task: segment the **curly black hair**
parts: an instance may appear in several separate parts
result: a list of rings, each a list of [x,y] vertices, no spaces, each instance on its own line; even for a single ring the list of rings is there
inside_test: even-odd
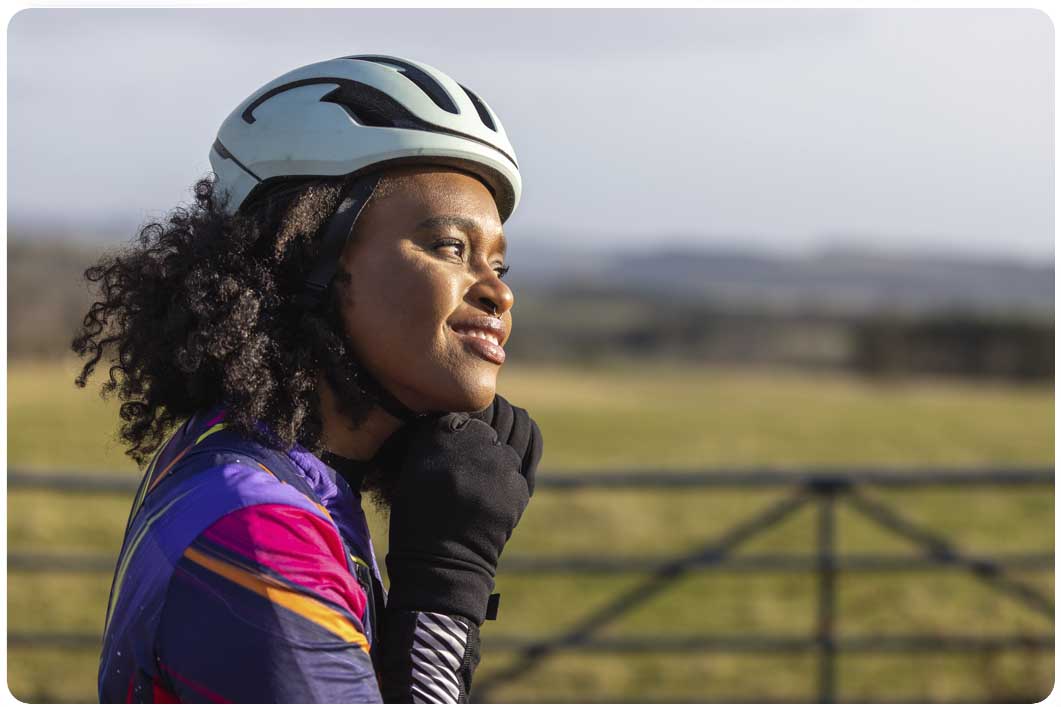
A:
[[[164,219],[143,225],[130,246],[105,256],[84,274],[98,289],[98,300],[92,304],[71,347],[86,360],[75,384],[82,387],[105,356],[111,364],[100,395],[118,397],[126,452],[142,467],[176,426],[196,411],[222,403],[228,409],[227,422],[240,433],[259,438],[255,421],[265,422],[274,436],[273,443],[287,448],[297,442],[316,454],[322,452],[318,386],[323,375],[353,423],[362,420],[374,404],[356,383],[357,369],[341,325],[334,290],[350,280],[340,269],[321,307],[310,311],[297,299],[318,252],[317,232],[335,210],[348,179],[328,178],[281,184],[256,198],[253,206],[230,216],[211,176],[198,180],[193,189],[194,203],[175,207]],[[386,506],[378,479],[366,479],[365,489],[375,493],[377,503]],[[385,175],[372,198],[378,199],[393,187]]]

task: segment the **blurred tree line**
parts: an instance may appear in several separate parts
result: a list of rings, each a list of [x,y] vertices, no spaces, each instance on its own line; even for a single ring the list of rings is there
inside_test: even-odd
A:
[[[55,242],[25,241],[10,239],[8,243],[7,278],[8,356],[20,358],[44,358],[71,355],[70,345],[76,330],[92,301],[89,284],[83,277],[84,270],[94,263],[101,253],[100,249]]]
[[[617,290],[573,288],[517,298],[514,333],[507,348],[517,357],[577,362],[614,358],[649,358],[842,369],[873,376],[922,374],[1030,380],[1053,380],[1054,371],[1053,323],[1040,317],[954,310],[916,314],[902,313],[836,314],[809,307],[781,312],[764,308]]]
[[[507,348],[514,361],[590,364],[613,359],[652,359],[844,369],[875,376],[923,374],[1031,380],[1053,380],[1053,320],[1017,312],[1008,315],[956,310],[921,313],[839,313],[810,305],[779,311],[752,304],[719,300],[704,296],[679,296],[627,286],[606,286],[598,284],[518,289],[513,334]],[[8,244],[8,356],[46,358],[68,355],[71,338],[93,298],[82,272],[99,258],[100,249],[66,243],[12,239]]]
[[[1052,380],[1054,372],[1054,327],[1034,321],[960,315],[935,315],[910,321],[894,317],[873,317],[855,324],[853,330],[855,345],[851,362],[852,367],[861,372],[880,375],[892,375],[912,371],[973,377],[995,377],[1025,380]]]

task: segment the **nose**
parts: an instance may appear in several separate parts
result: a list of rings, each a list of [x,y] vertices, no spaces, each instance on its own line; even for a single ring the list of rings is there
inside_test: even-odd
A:
[[[504,283],[493,269],[489,269],[473,286],[469,292],[469,299],[479,307],[492,314],[500,316],[510,310],[514,304],[514,295],[511,289]]]

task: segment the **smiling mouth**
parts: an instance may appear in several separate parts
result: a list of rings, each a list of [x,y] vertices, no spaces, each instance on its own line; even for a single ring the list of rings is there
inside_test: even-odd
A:
[[[492,331],[486,331],[480,328],[456,326],[451,328],[464,345],[465,350],[489,362],[499,365],[504,363],[506,357],[505,350],[501,347],[498,335]]]

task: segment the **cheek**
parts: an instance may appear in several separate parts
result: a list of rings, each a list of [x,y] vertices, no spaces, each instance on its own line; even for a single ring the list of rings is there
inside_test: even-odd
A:
[[[445,355],[444,323],[452,314],[461,301],[459,285],[438,266],[399,252],[391,257],[364,259],[351,272],[352,281],[345,291],[343,311],[348,333],[360,359],[383,375],[427,363],[433,358]]]

